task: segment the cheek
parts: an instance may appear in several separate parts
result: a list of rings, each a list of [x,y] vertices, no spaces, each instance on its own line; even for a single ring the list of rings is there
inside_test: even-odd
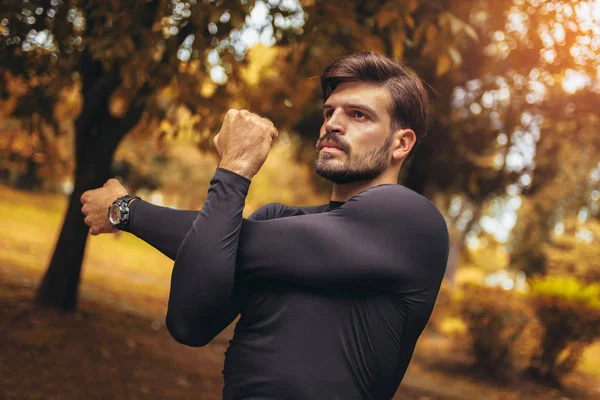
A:
[[[368,149],[380,146],[381,144],[381,132],[375,127],[363,126],[362,129],[358,130],[355,135],[352,135],[351,140],[352,144],[363,149]],[[350,139],[350,137],[347,138]]]
[[[326,132],[325,123],[323,122],[320,129],[319,133],[319,137],[323,137],[324,136]]]

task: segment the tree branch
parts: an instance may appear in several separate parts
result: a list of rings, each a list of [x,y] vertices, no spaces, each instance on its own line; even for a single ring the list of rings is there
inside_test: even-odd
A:
[[[115,138],[119,141],[138,123],[146,107],[147,101],[153,90],[147,81],[138,91],[136,95],[133,99],[125,115],[118,123],[118,127],[115,131]]]

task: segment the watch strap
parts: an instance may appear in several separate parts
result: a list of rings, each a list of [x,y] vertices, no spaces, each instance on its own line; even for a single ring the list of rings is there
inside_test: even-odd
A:
[[[120,216],[119,221],[115,224],[111,223],[114,227],[120,230],[124,231],[128,231],[130,219],[130,212],[129,203],[134,199],[141,199],[140,197],[135,195],[127,194],[127,195],[120,197],[114,201],[109,209],[109,215],[110,217],[111,208],[116,205],[120,210]]]

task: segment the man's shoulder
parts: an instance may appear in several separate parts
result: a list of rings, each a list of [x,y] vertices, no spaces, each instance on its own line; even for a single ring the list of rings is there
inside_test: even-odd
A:
[[[250,217],[249,219],[258,221],[301,215],[317,213],[321,211],[326,205],[308,206],[301,207],[297,206],[291,206],[276,202],[272,202],[265,205],[256,210]]]
[[[360,213],[365,212],[374,217],[377,216],[384,219],[391,218],[395,220],[400,218],[406,223],[410,221],[421,224],[429,221],[436,226],[446,225],[444,217],[435,205],[428,199],[422,195],[400,184],[386,184],[372,187],[367,189],[350,199],[347,203],[348,209],[355,209]]]
[[[437,211],[436,207],[430,200],[418,193],[400,184],[384,184],[369,188],[356,195],[347,202],[349,203],[356,202],[380,207],[383,206],[392,210],[397,209],[405,209],[409,207],[428,208]]]

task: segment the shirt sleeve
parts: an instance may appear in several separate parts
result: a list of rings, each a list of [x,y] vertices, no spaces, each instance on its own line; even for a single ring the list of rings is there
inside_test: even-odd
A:
[[[130,212],[130,232],[152,246],[174,261],[179,250],[190,230],[194,227],[192,238],[196,236],[198,229],[202,230],[202,222],[194,226],[194,222],[199,218],[200,211],[182,210],[158,206],[139,199],[131,203]],[[240,280],[234,281],[230,276],[224,279],[215,279],[215,274],[194,273],[194,260],[192,259],[188,267],[197,281],[203,281],[215,291],[223,291],[228,294],[228,298],[212,303],[210,297],[200,296],[206,303],[211,303],[214,307],[207,307],[203,313],[198,314],[197,324],[202,327],[193,338],[185,338],[190,345],[201,345],[209,342],[235,319],[245,304],[246,283]],[[262,220],[273,217],[275,210],[271,203],[255,211],[248,219],[253,220]],[[247,184],[242,177],[234,176],[226,171],[220,171],[215,182],[220,182],[218,178],[223,176],[227,179],[241,180],[241,186]],[[175,280],[175,287],[171,287],[170,304],[177,303],[178,295],[172,291],[179,289],[179,280]],[[182,262],[187,259],[185,255],[179,261],[177,274],[173,278],[181,276],[184,280],[190,272],[180,271]],[[217,186],[209,196],[209,203],[215,203],[218,199],[215,194],[224,195],[220,192],[221,187]],[[217,286],[219,282],[225,282],[223,289]],[[204,219],[209,210],[205,210]],[[212,223],[220,223],[211,220]],[[219,267],[218,262],[215,267]]]
[[[182,243],[192,226],[200,211],[194,210],[180,210],[168,207],[164,207],[155,205],[140,199],[131,202],[130,211],[130,218],[129,232],[149,244],[153,247],[172,260],[175,260],[178,251]],[[272,207],[277,205],[275,202],[264,206],[256,210],[253,214],[249,216],[248,220],[261,220],[273,218],[272,214],[277,211]]]
[[[129,232],[146,242],[174,261],[180,246],[191,227],[199,212],[194,210],[179,210],[171,208],[158,206],[139,199],[131,202],[130,213]]]
[[[201,210],[196,216],[177,251],[171,279],[171,283],[166,320],[166,325],[170,333],[178,342],[191,346],[202,346],[206,344],[224,328],[232,315],[235,317],[241,309],[240,299],[243,295],[236,295],[235,279],[237,252],[243,219],[242,214],[250,180],[230,171],[218,168],[211,180],[207,197]],[[246,286],[237,284],[243,291]]]
[[[449,247],[448,233],[445,221],[433,204],[423,197],[400,185],[382,185],[367,189],[338,208],[326,213],[294,216],[264,221],[244,221],[241,232],[238,267],[244,279],[272,279],[289,281],[306,286],[325,288],[369,288],[397,293],[407,293],[423,290],[440,283],[446,267]]]

